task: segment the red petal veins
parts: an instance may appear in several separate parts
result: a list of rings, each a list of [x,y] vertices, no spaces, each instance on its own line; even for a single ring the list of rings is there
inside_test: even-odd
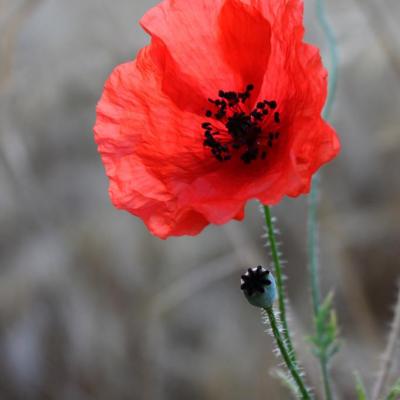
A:
[[[322,64],[318,49],[303,42],[303,0],[166,0],[146,14],[140,23],[152,37],[152,43],[140,52],[136,61],[121,65],[114,70],[106,84],[97,108],[95,139],[110,181],[110,195],[115,206],[128,211],[142,219],[154,235],[164,238],[174,235],[195,235],[210,223],[223,224],[232,219],[243,219],[245,203],[251,199],[258,199],[265,204],[276,204],[283,196],[297,196],[309,191],[312,174],[339,152],[340,145],[335,132],[320,116],[327,92],[327,74]],[[222,123],[205,117],[205,110],[213,107],[206,98],[216,99],[220,90],[242,92],[249,83],[255,85],[250,100],[252,104],[262,100],[276,101],[279,118],[279,139],[266,158],[246,165],[237,157],[221,164],[211,154],[211,149],[204,146],[204,131],[201,127],[204,121],[225,128]]]
[[[153,39],[162,43],[168,51],[169,56],[165,61],[166,74],[164,78],[163,87],[164,91],[173,96],[175,102],[183,108],[198,111],[198,103],[217,93],[222,88],[236,88],[241,84],[221,56],[217,33],[218,29],[218,19],[224,0],[197,0],[193,1],[181,0],[166,0],[147,12],[140,22],[143,28],[151,35]],[[182,81],[192,89],[188,92],[180,89]],[[179,73],[174,73],[175,66],[179,66]]]
[[[269,61],[271,46],[271,25],[256,8],[249,6],[238,0],[227,0],[221,10],[219,17],[219,42],[221,47],[223,59],[227,62],[231,69],[237,73],[241,84],[240,88],[246,87],[247,84],[252,83],[257,88],[261,87],[262,80]]]
[[[196,234],[209,223],[209,217],[205,216],[189,202],[185,200],[193,180],[198,176],[206,175],[211,171],[218,171],[222,166],[209,157],[202,144],[201,123],[204,117],[180,110],[160,89],[162,76],[152,62],[150,51],[147,47],[139,55],[136,61],[120,65],[115,69],[106,83],[103,95],[98,104],[95,137],[110,183],[109,192],[114,205],[142,218],[152,233],[163,238],[171,235]],[[242,204],[238,204],[224,221],[234,218],[243,219]]]

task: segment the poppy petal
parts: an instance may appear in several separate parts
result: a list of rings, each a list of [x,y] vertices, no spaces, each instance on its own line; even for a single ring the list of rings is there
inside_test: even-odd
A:
[[[230,68],[222,58],[216,32],[218,27],[218,17],[225,0],[198,0],[191,2],[184,0],[166,0],[148,11],[142,18],[140,22],[142,26],[152,37],[153,41],[161,42],[167,50],[169,55],[165,62],[165,68],[166,72],[163,83],[163,90],[172,97],[177,105],[184,109],[190,109],[194,111],[199,111],[198,105],[207,98],[217,93],[221,88],[236,88],[240,84]],[[180,89],[183,82],[190,87],[189,91]],[[175,66],[179,66],[179,73],[174,73]]]
[[[335,132],[320,116],[327,92],[327,76],[317,49],[303,42],[303,0],[192,0],[166,0],[146,14],[140,22],[153,38],[151,44],[142,50],[135,61],[121,65],[114,70],[106,84],[97,108],[95,139],[110,181],[110,195],[116,207],[124,209],[141,218],[154,235],[163,238],[173,235],[195,235],[210,223],[223,224],[232,219],[243,220],[246,201],[257,198],[265,204],[275,204],[284,196],[296,196],[309,191],[312,174],[337,154],[340,146]],[[211,107],[206,98],[215,99],[220,90],[243,91],[245,84],[254,84],[251,102],[271,104],[265,124],[258,125],[257,116],[247,116],[247,104],[235,111],[246,124],[236,126],[236,133],[206,108],[218,106],[213,99]],[[219,144],[221,131],[226,140],[233,140],[236,134],[249,143],[267,148],[269,156],[263,157],[259,151],[254,162],[244,163],[241,152],[228,143],[232,156],[218,161],[211,146]],[[207,134],[202,127],[205,123],[213,127],[208,133],[214,141],[207,145]],[[273,148],[265,143],[272,131],[276,135]]]
[[[113,203],[116,207],[125,209],[143,219],[152,233],[163,238],[171,235],[186,234],[196,234],[209,223],[209,219],[205,216],[188,201],[186,193],[197,176],[207,175],[208,171],[217,171],[220,166],[204,149],[201,125],[204,117],[180,110],[160,89],[162,76],[156,66],[152,64],[152,48],[148,47],[139,54],[136,61],[123,64],[115,69],[106,83],[102,97],[97,105],[97,118],[95,128],[95,139],[110,181],[109,191]],[[228,218],[243,219],[242,204],[238,204]]]
[[[256,8],[245,4],[239,0],[227,0],[221,10],[219,17],[219,39],[223,57],[232,70],[236,72],[241,79],[243,88],[250,83],[259,88],[269,60],[271,47],[271,28],[270,24]]]

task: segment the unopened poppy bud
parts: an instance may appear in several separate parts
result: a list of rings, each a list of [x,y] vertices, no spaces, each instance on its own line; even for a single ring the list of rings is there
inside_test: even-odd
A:
[[[275,279],[270,271],[260,266],[254,268],[249,268],[246,273],[241,276],[241,288],[245,296],[249,303],[257,307],[264,308],[271,308],[277,296]]]

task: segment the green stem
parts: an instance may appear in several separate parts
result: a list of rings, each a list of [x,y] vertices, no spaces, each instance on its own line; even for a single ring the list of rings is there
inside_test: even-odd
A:
[[[398,298],[395,310],[393,323],[389,337],[388,343],[383,355],[382,360],[382,365],[379,371],[378,377],[375,384],[373,388],[373,394],[372,399],[377,400],[381,397],[392,367],[396,359],[396,351],[398,348],[398,341],[400,337],[400,287],[399,289]],[[400,387],[400,379],[395,386],[398,384]],[[388,395],[388,400],[390,397]]]
[[[308,216],[308,244],[309,266],[312,302],[315,324],[320,310],[321,299],[318,258],[318,249],[317,236],[318,232],[317,219],[317,213],[319,198],[319,174],[317,173],[313,178],[311,192],[309,197]],[[328,85],[329,87],[327,102],[323,111],[323,118],[329,119],[335,96],[337,84],[337,72],[338,66],[337,45],[334,33],[327,19],[324,0],[317,0],[316,5],[316,12],[319,23],[324,32],[328,45],[331,65]],[[331,379],[329,373],[328,358],[322,353],[319,358],[326,400],[332,400],[333,396],[332,394]],[[316,326],[317,335],[321,335],[319,331]]]
[[[329,69],[328,96],[323,112],[323,117],[328,119],[331,113],[336,93],[337,86],[338,70],[338,62],[337,43],[335,35],[333,30],[330,25],[326,16],[326,12],[324,0],[317,0],[316,7],[316,12],[319,23],[324,32],[325,38],[326,38],[329,50],[330,64],[331,64]]]
[[[318,316],[321,299],[318,265],[318,250],[317,235],[318,231],[317,220],[317,214],[319,191],[319,174],[317,173],[313,176],[311,192],[309,196],[307,225],[308,237],[308,262],[309,268],[312,303],[314,318]]]
[[[322,356],[320,359],[322,376],[324,385],[325,395],[326,400],[332,400],[332,393],[331,382],[328,367],[328,363],[326,359],[322,359]]]
[[[297,363],[296,358],[296,354],[292,342],[289,329],[287,320],[286,305],[286,296],[284,287],[283,276],[283,271],[279,256],[273,223],[272,219],[272,215],[269,207],[264,205],[264,211],[268,237],[270,247],[274,265],[274,269],[277,287],[278,295],[278,301],[280,317],[281,322],[283,330],[283,335],[285,339],[285,343],[290,355],[292,361]]]
[[[319,312],[321,301],[318,254],[318,240],[317,236],[318,232],[317,214],[319,191],[319,174],[314,174],[312,188],[309,198],[308,215],[308,219],[307,223],[308,227],[308,244],[309,266],[311,293],[315,325],[315,333],[320,336],[321,332],[317,327],[316,323]],[[323,381],[325,396],[325,400],[332,400],[333,398],[331,381],[327,357],[323,353],[319,357],[320,367]]]
[[[275,338],[277,345],[288,369],[292,377],[296,384],[301,395],[301,399],[306,400],[311,400],[311,396],[305,385],[299,372],[296,365],[292,359],[290,355],[277,325],[277,322],[272,307],[268,308],[264,308],[268,316],[273,334]]]

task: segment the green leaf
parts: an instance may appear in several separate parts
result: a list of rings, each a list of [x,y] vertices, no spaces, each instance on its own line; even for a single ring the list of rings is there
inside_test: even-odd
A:
[[[357,400],[367,400],[367,395],[365,387],[363,382],[359,374],[357,372],[355,375],[356,380],[356,384]]]
[[[394,385],[391,389],[387,397],[386,396],[386,400],[396,400],[400,399],[400,378]]]
[[[336,314],[333,308],[333,294],[329,293],[322,304],[320,305],[317,316],[315,318],[315,326],[316,330],[314,335],[307,338],[307,341],[312,344],[312,349],[313,353],[316,357],[325,359],[327,363],[339,349],[339,340],[338,342],[339,331]]]

